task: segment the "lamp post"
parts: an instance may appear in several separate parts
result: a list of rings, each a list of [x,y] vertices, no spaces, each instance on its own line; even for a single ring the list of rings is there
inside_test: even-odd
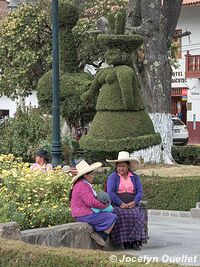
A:
[[[52,156],[52,166],[56,166],[60,165],[61,161],[61,153],[60,132],[60,101],[59,74],[59,19],[58,4],[58,0],[52,0],[52,118],[52,150],[51,148]]]

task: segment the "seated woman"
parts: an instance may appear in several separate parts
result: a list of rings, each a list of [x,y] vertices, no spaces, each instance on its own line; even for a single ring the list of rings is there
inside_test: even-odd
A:
[[[91,234],[91,238],[92,238],[97,248],[101,249],[105,246],[107,237],[112,230],[116,220],[116,215],[110,212],[102,211],[96,214],[91,208],[105,209],[109,204],[104,204],[99,201],[96,197],[97,195],[92,186],[92,184],[94,177],[94,171],[102,165],[99,161],[93,164],[89,165],[86,161],[82,160],[81,162],[76,165],[77,174],[72,181],[73,185],[69,196],[72,215],[78,222],[84,222],[92,225],[95,231]]]
[[[47,162],[49,161],[48,152],[46,150],[42,149],[41,149],[36,152],[35,161],[35,163],[31,165],[30,169],[33,170],[40,170],[44,172],[48,171],[52,171],[53,169],[52,165],[49,163]]]
[[[120,151],[118,155],[118,160],[105,160],[108,162],[115,165],[116,169],[108,178],[107,183],[107,191],[114,207],[114,212],[117,216],[117,220],[111,236],[115,245],[123,244],[125,249],[130,248],[137,250],[141,249],[142,240],[146,239],[144,229],[144,225],[146,222],[146,216],[143,210],[138,207],[138,204],[142,198],[143,194],[142,186],[140,180],[139,176],[132,171],[140,167],[140,161],[135,157],[129,157],[129,153],[124,151]]]

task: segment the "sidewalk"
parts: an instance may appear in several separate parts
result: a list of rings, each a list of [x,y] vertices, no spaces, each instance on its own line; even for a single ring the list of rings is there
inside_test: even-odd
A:
[[[200,219],[188,218],[172,217],[149,215],[149,238],[148,243],[144,245],[141,251],[128,250],[112,251],[113,255],[120,253],[120,254],[124,254],[135,255],[146,258],[146,260],[157,262],[158,261],[169,263],[176,263],[181,265],[192,266],[200,266]],[[129,258],[127,262],[131,259]],[[123,259],[120,255],[121,259]],[[124,256],[125,262],[126,260]]]

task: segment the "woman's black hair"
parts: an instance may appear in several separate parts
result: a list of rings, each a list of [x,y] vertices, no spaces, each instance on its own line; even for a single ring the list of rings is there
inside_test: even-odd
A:
[[[39,149],[36,153],[36,157],[37,156],[44,158],[44,159],[46,162],[47,164],[49,162],[49,158],[48,153],[47,151],[43,149]]]

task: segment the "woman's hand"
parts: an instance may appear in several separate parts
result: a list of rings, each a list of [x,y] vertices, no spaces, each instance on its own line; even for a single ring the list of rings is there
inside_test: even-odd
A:
[[[128,204],[124,203],[123,202],[120,206],[120,208],[125,209],[129,208]]]
[[[127,203],[128,207],[129,208],[133,208],[137,205],[136,204],[133,200],[132,202]]]

